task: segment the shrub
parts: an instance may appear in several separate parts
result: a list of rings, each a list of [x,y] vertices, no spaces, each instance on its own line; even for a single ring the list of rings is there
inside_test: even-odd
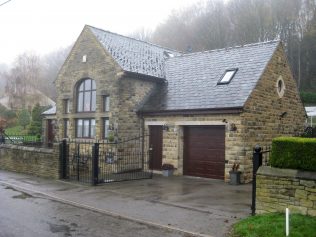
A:
[[[20,111],[18,117],[18,121],[20,126],[21,125],[25,130],[25,127],[29,124],[30,124],[31,119],[30,116],[29,112],[25,109],[24,109]]]
[[[40,135],[42,132],[42,112],[43,112],[48,108],[46,107],[40,106],[38,103],[33,107],[31,117],[32,119],[30,124],[28,128],[28,134],[31,135]]]
[[[316,104],[316,93],[308,92],[302,92],[300,93],[302,101],[305,104]]]
[[[37,121],[31,121],[31,123],[28,128],[28,134],[31,135],[40,135],[42,132],[42,123]]]
[[[273,139],[272,145],[272,152],[270,158],[270,162],[271,166],[280,168],[284,168],[297,169],[311,171],[316,171],[316,138],[310,138],[288,137],[281,137]]]

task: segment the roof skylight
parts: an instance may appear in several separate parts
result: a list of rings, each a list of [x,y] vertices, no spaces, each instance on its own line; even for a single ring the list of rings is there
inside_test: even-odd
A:
[[[230,83],[231,79],[232,80],[238,69],[239,68],[233,68],[235,69],[230,69],[226,70],[222,77],[221,78],[218,82],[217,84],[226,84]]]

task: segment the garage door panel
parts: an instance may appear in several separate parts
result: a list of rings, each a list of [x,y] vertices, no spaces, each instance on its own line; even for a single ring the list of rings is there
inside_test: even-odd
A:
[[[193,126],[191,127],[185,127],[184,132],[184,174],[194,176],[203,177],[220,179],[224,179],[225,159],[225,126]]]

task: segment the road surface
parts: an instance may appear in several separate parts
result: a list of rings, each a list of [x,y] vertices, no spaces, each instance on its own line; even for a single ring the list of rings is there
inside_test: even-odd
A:
[[[44,196],[34,195],[17,190],[6,185],[0,184],[0,237],[48,237],[52,236],[65,237],[75,236],[104,237],[157,237],[188,237],[191,235],[174,232],[170,230],[160,228],[131,221],[97,212],[51,200]]]

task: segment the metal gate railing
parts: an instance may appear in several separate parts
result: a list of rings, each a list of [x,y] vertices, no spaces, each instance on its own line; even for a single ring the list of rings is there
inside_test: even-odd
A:
[[[148,145],[148,136],[143,136],[116,143],[111,143],[94,141],[72,140],[63,140],[60,144],[60,164],[61,178],[86,183],[90,183],[94,185],[102,183],[130,180],[143,179],[152,178],[152,170],[149,168],[150,166],[152,151]]]

